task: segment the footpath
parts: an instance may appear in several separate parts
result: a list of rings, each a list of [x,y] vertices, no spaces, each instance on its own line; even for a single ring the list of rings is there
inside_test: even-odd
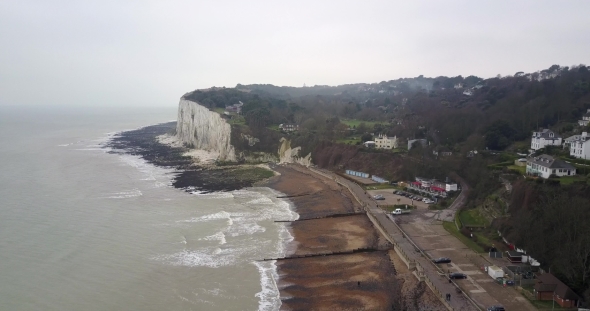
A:
[[[396,252],[418,279],[425,282],[449,310],[457,311],[480,310],[485,310],[474,301],[454,282],[449,282],[448,277],[442,277],[447,274],[433,263],[425,253],[415,244],[411,240],[395,222],[388,218],[387,214],[381,209],[377,205],[358,184],[338,176],[331,172],[326,170],[315,168],[310,168],[310,170],[316,173],[332,179],[341,185],[347,188],[357,201],[361,204],[376,227],[393,245]],[[451,295],[450,302],[446,298],[447,293]]]

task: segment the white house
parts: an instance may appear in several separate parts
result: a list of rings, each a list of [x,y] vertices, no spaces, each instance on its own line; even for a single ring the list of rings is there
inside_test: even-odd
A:
[[[538,176],[547,179],[553,174],[559,177],[563,176],[567,176],[576,175],[576,169],[571,165],[563,161],[556,159],[548,155],[544,154],[539,156],[531,156],[527,157],[526,173],[530,175]]]
[[[296,131],[300,130],[299,129],[299,125],[293,124],[279,124],[279,129],[280,129],[287,132]]]
[[[586,159],[590,159],[590,135],[586,132],[584,132],[580,135],[575,135],[568,138],[569,141],[565,143],[569,143],[570,155],[577,158]]]
[[[462,95],[471,96],[473,95],[473,91],[470,89],[466,90],[462,93],[464,94]]]
[[[562,138],[558,135],[552,131],[548,129],[544,129],[538,132],[533,132],[531,144],[531,150],[537,150],[549,145],[553,145],[558,146],[562,144]]]
[[[396,136],[392,137],[389,137],[385,135],[379,134],[377,138],[376,137],[374,141],[375,143],[375,147],[378,149],[389,149],[398,148],[398,140]]]
[[[582,120],[579,120],[578,122],[580,126],[587,126],[590,122],[590,109],[587,109],[587,113],[583,115]]]

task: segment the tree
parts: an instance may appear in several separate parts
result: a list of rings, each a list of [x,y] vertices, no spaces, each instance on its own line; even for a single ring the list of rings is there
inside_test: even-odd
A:
[[[368,129],[368,128],[365,122],[361,122],[356,129],[357,129],[357,133],[362,134],[366,133]]]
[[[363,143],[367,141],[371,141],[373,138],[371,134],[367,133],[366,133],[361,136],[361,140]]]

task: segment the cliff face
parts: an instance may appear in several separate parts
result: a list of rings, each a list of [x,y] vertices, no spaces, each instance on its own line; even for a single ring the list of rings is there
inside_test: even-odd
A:
[[[280,163],[298,163],[305,166],[310,166],[312,161],[311,158],[311,153],[304,157],[300,157],[299,154],[301,147],[297,147],[293,148],[291,146],[291,141],[285,138],[281,138],[280,141],[281,143],[278,149],[278,156],[279,154]]]
[[[231,144],[232,132],[232,127],[218,114],[195,102],[184,99],[180,100],[175,140],[179,143],[198,150],[205,150],[211,153],[217,160],[230,162],[243,161],[247,163],[273,162],[290,163],[298,163],[307,166],[311,165],[311,153],[305,157],[299,157],[300,147],[292,148],[291,141],[285,138],[281,138],[271,135],[263,135],[258,138],[248,134],[240,133],[240,128],[234,130],[234,142],[237,149]],[[278,144],[278,154],[261,147],[272,147],[275,151]],[[262,138],[264,144],[260,146]]]
[[[236,156],[234,148],[230,143],[231,131],[231,126],[217,113],[211,111],[197,103],[189,100],[181,99],[179,104],[178,117],[176,132],[177,139],[182,143],[197,149],[206,150],[218,154],[218,160],[223,161],[236,161]]]

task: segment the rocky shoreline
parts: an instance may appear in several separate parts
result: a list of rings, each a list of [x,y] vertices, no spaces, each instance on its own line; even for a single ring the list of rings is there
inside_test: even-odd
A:
[[[226,165],[222,166],[200,165],[191,157],[187,155],[188,148],[163,144],[158,141],[158,136],[175,133],[176,122],[169,122],[120,133],[112,138],[105,146],[111,149],[110,153],[126,153],[139,156],[154,165],[177,169],[178,173],[174,176],[172,185],[176,188],[184,189],[188,191],[198,191],[204,193],[219,191],[230,191],[252,186],[256,183],[274,175],[272,171],[253,165]]]

